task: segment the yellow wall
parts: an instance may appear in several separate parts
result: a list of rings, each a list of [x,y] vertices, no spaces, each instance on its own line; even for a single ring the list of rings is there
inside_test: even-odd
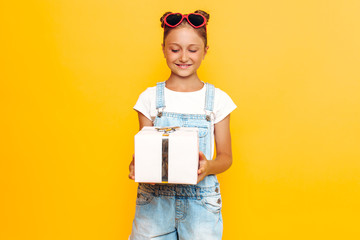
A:
[[[0,150],[0,240],[126,239],[130,231],[135,208],[136,184],[128,179],[128,167],[133,151],[133,137],[138,130],[137,115],[132,108],[141,92],[158,81],[166,80],[170,72],[161,53],[162,30],[159,19],[166,10],[188,13],[200,8],[209,12],[209,52],[199,71],[200,78],[217,86],[229,94],[238,106],[231,116],[234,163],[230,169],[219,176],[223,195],[224,239],[262,240],[315,239],[359,239],[360,187],[360,1],[281,0],[227,1],[157,1],[34,0],[30,1],[0,1],[0,53],[1,145]]]

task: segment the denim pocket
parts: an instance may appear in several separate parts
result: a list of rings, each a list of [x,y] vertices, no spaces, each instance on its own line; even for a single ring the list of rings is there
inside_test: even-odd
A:
[[[219,195],[211,196],[204,197],[202,200],[202,205],[210,212],[215,213],[219,213],[222,207],[222,203],[221,196],[219,193]]]
[[[140,191],[139,190],[137,194],[136,205],[137,205],[141,206],[149,204],[153,199],[155,197],[151,194],[146,192]]]
[[[199,138],[205,138],[203,137],[207,136],[208,132],[208,127],[204,126],[205,127],[201,126],[198,126],[199,130]]]

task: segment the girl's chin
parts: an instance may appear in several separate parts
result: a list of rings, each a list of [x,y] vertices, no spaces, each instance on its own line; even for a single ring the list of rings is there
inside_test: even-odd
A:
[[[173,74],[181,78],[188,78],[194,75],[194,73],[188,73],[190,74],[176,72],[172,72]]]

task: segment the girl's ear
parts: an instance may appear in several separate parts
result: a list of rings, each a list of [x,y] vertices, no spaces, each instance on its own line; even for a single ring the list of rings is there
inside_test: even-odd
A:
[[[204,55],[203,59],[204,59],[206,55],[209,48],[209,46],[207,46],[204,51]]]
[[[164,56],[165,58],[165,47],[163,43],[161,43],[162,49]]]

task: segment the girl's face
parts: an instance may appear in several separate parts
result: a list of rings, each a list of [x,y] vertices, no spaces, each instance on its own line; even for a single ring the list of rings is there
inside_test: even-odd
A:
[[[204,41],[192,27],[184,27],[182,28],[173,29],[167,36],[165,40],[165,45],[166,46],[162,45],[163,52],[166,59],[167,63],[173,74],[183,77],[190,77],[194,75],[199,67],[207,52],[208,47],[204,48]]]

